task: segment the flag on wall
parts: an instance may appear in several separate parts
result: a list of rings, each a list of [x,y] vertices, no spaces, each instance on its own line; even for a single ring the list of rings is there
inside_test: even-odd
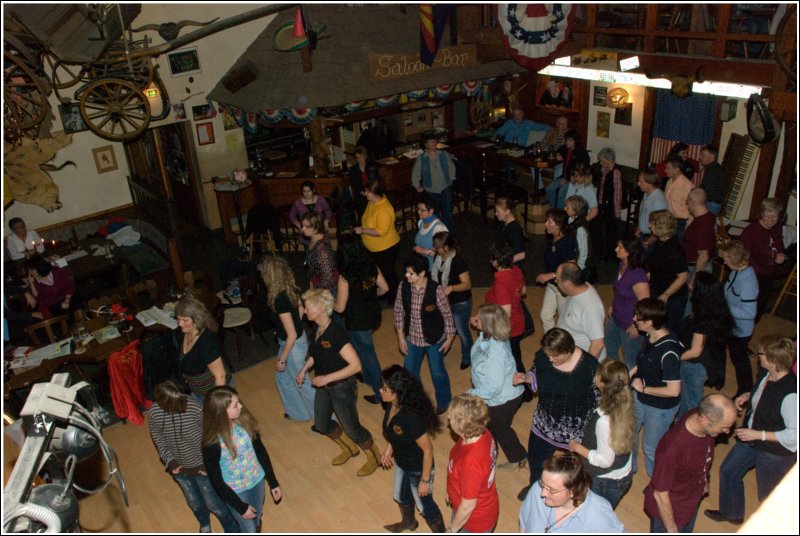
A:
[[[494,6],[498,23],[503,31],[503,38],[514,60],[522,66],[532,70],[538,70],[548,65],[564,45],[567,37],[571,33],[576,7],[570,3],[558,4],[499,4]]]
[[[432,65],[438,50],[444,31],[447,21],[454,6],[451,5],[420,4],[420,61],[428,66]]]
[[[662,161],[675,143],[682,142],[689,146],[688,158],[698,160],[702,147],[712,142],[716,118],[716,97],[711,95],[696,94],[683,98],[679,98],[667,90],[656,89],[656,102],[650,160],[654,164]],[[702,180],[702,171],[693,179],[698,186]]]

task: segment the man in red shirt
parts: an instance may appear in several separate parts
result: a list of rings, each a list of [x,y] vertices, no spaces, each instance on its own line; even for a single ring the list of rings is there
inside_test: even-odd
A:
[[[705,191],[701,188],[693,188],[689,194],[687,201],[687,206],[693,219],[686,228],[683,245],[688,265],[688,286],[691,292],[693,286],[695,273],[699,271],[706,271],[711,273],[711,256],[716,246],[716,217],[707,209],[707,197]],[[691,301],[687,302],[686,315],[691,314]]]
[[[721,433],[728,433],[735,423],[737,412],[731,400],[723,395],[711,394],[704,398],[696,410],[691,410],[670,428],[659,443],[655,455],[655,464],[651,480],[645,490],[644,509],[651,520],[650,533],[679,532],[692,532],[700,503],[708,488],[715,443],[714,438]]]

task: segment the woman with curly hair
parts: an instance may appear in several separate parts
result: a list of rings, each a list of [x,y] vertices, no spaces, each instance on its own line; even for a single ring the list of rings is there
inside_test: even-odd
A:
[[[278,351],[275,380],[284,409],[285,415],[289,420],[306,421],[313,419],[315,392],[308,376],[298,385],[294,379],[303,366],[308,350],[308,341],[301,322],[302,312],[299,290],[295,283],[294,275],[286,259],[282,257],[268,256],[261,261],[258,268],[267,289],[267,302],[278,341]]]
[[[432,403],[419,380],[400,365],[396,364],[382,371],[381,401],[390,405],[383,419],[383,431],[388,444],[381,458],[381,465],[388,470],[394,465],[394,499],[398,503],[403,519],[399,522],[384,526],[389,532],[398,533],[407,530],[415,530],[418,526],[414,511],[415,504],[434,533],[444,532],[444,524],[441,511],[433,498],[434,459],[432,437],[442,430],[442,425],[437,416]]]
[[[378,297],[388,292],[389,287],[376,263],[361,241],[351,234],[343,234],[339,244],[337,259],[339,274],[334,310],[343,316],[348,336],[361,361],[363,381],[373,389],[374,395],[364,395],[364,399],[370,403],[377,404],[381,402],[381,368],[376,352],[373,340],[373,332],[379,327],[381,319],[381,308]]]
[[[330,290],[335,296],[338,276],[335,263],[334,255],[322,217],[318,212],[309,212],[301,217],[302,235],[309,240],[306,253],[306,264],[309,270],[310,288],[324,288]]]
[[[715,277],[705,271],[695,272],[694,287],[691,296],[692,314],[684,320],[680,334],[681,342],[686,349],[681,356],[681,382],[680,405],[676,419],[698,406],[704,394],[704,385],[707,383],[713,387],[720,387],[724,384],[726,355],[725,348],[733,326],[733,320],[725,300],[722,286]]]
[[[265,479],[269,484],[273,502],[279,502],[283,494],[274,472],[269,455],[261,439],[258,422],[241,401],[237,391],[231,387],[223,386],[212,389],[203,404],[202,452],[203,460],[209,479],[218,495],[223,499],[239,524],[239,532],[260,532],[265,492]]]
[[[546,213],[545,229],[548,236],[547,247],[543,256],[545,271],[536,277],[537,284],[544,285],[545,291],[540,316],[544,333],[556,326],[556,316],[562,308],[566,298],[561,293],[556,284],[556,271],[559,265],[568,262],[576,262],[576,241],[568,232],[568,214],[562,209],[548,209]]]
[[[222,352],[216,332],[218,325],[203,303],[195,298],[187,296],[178,301],[175,307],[175,315],[180,329],[183,335],[179,356],[179,369],[183,378],[191,389],[192,394],[199,402],[213,387],[225,385],[232,380],[232,375],[225,365],[222,356]]]
[[[587,421],[581,441],[570,440],[568,446],[570,451],[574,452],[583,458],[583,466],[592,478],[591,488],[595,493],[609,501],[613,510],[631,486],[633,477],[631,457],[635,419],[635,411],[633,399],[629,386],[629,377],[628,370],[624,363],[608,359],[599,365],[594,378],[595,387],[602,393],[598,406]]]

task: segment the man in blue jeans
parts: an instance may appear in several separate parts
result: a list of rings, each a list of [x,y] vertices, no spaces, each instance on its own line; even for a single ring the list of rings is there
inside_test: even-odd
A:
[[[452,183],[456,178],[456,166],[452,156],[448,153],[437,148],[438,136],[433,130],[423,134],[423,154],[418,157],[413,166],[411,182],[418,192],[427,192],[436,205],[438,214],[448,230],[453,231],[455,228],[453,218]]]
[[[696,410],[692,410],[674,424],[661,440],[656,451],[655,466],[650,483],[645,489],[644,509],[651,519],[650,533],[676,532],[685,533],[692,532],[700,503],[709,486],[710,471],[714,452],[715,437],[721,433],[727,434],[735,424],[737,412],[731,400],[723,395],[711,394],[703,399]]]

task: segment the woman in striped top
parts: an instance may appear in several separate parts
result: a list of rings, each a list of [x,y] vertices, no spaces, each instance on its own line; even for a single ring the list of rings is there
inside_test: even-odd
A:
[[[216,334],[217,324],[202,302],[192,297],[184,297],[176,304],[175,313],[183,337],[180,354],[180,372],[197,400],[202,402],[203,397],[214,387],[224,385],[233,379],[223,362],[220,345]]]
[[[211,390],[204,401],[203,414],[202,455],[209,478],[214,488],[237,520],[240,532],[260,532],[265,490],[265,479],[269,482],[272,498],[277,503],[282,498],[282,492],[273,470],[269,455],[261,439],[257,421],[241,402],[236,390],[230,387],[222,386]]]
[[[182,392],[173,381],[169,380],[157,385],[154,390],[155,403],[150,408],[148,419],[151,437],[157,449],[159,456],[167,471],[181,488],[188,505],[199,522],[201,534],[211,532],[210,513],[214,513],[219,520],[225,532],[238,532],[238,524],[225,504],[214,490],[206,473],[200,448],[202,427],[202,406],[198,401]]]

